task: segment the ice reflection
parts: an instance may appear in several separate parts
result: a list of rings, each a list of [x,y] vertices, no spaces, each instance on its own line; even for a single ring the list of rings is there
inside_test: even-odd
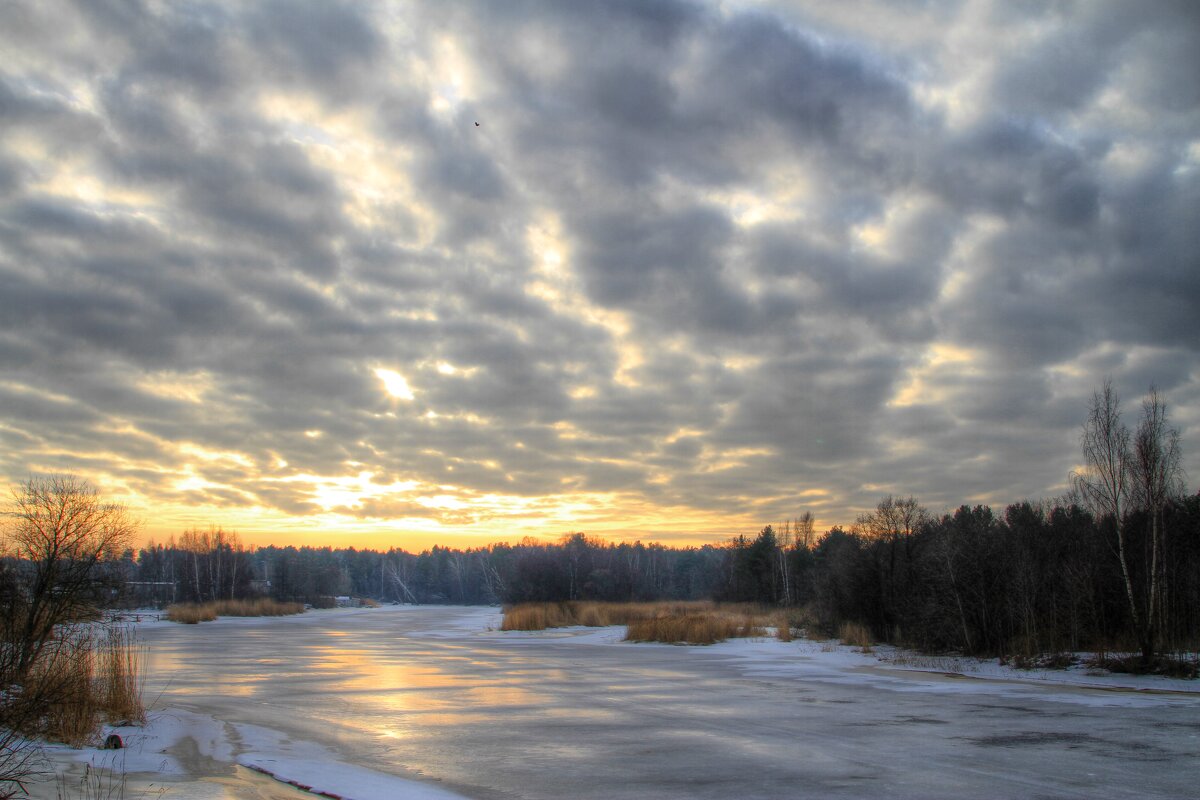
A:
[[[464,711],[477,714],[482,710],[538,705],[542,697],[533,689],[499,680],[480,681],[477,675],[467,677],[447,669],[458,661],[469,662],[443,653],[435,660],[432,653],[417,653],[401,658],[379,648],[360,648],[348,646],[316,645],[310,648],[310,668],[322,675],[325,692],[335,693],[351,704],[379,711],[419,713]]]
[[[1021,687],[1022,696],[1037,696],[1056,712],[1041,715],[1007,701],[964,707],[961,696],[917,675],[906,679],[904,692],[882,678],[797,656],[797,646],[771,642],[695,650],[492,634],[494,611],[430,607],[383,609],[361,614],[337,612],[253,623],[161,627],[150,631],[149,696],[232,723],[251,723],[300,741],[319,741],[352,763],[395,774],[436,778],[470,796],[610,800],[614,798],[783,797],[810,790],[812,796],[849,797],[884,794],[885,785],[917,787],[906,796],[948,797],[1046,794],[1101,795],[1133,774],[1165,796],[1189,796],[1197,781],[1190,746],[1177,732],[1194,728],[1195,704],[1118,707],[1062,700],[1064,689]],[[990,737],[1047,734],[1132,742],[1140,749],[1021,747],[1019,770],[1003,751],[980,768],[980,726]],[[1009,696],[1012,688],[973,681],[972,696]],[[764,660],[743,668],[730,654],[751,649]],[[1129,763],[1147,757],[1171,761],[1172,771]],[[1073,776],[1090,775],[1086,785],[1064,782],[1065,762]],[[928,775],[939,775],[944,784],[930,785]]]
[[[215,696],[243,701],[235,710],[259,709],[248,720],[272,716],[287,708],[300,709],[309,720],[394,740],[410,735],[414,726],[453,726],[507,714],[523,715],[544,713],[548,698],[537,687],[540,680],[566,681],[568,673],[562,669],[542,670],[526,658],[504,663],[481,649],[453,642],[429,642],[403,635],[380,636],[380,630],[331,629],[319,624],[322,618],[314,615],[311,625],[298,626],[294,635],[268,637],[263,630],[229,624],[164,629],[152,647],[147,666],[151,691],[180,700]]]

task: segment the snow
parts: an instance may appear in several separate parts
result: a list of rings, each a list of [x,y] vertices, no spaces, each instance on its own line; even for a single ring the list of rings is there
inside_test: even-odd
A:
[[[177,753],[186,749],[201,758],[245,767],[312,794],[348,800],[454,800],[462,796],[436,786],[380,773],[342,761],[328,749],[310,742],[292,740],[278,732],[258,726],[245,724],[227,725],[207,716],[177,709],[150,713],[146,726],[107,727],[104,734],[118,733],[126,746],[120,750],[101,751],[54,746],[47,752],[52,761],[60,766],[73,763],[111,771],[116,774],[154,774],[163,789],[188,783],[190,797],[196,788],[186,781],[172,780],[193,775]]]
[[[238,763],[311,792],[356,800],[452,800],[461,796],[436,786],[395,777],[341,761],[327,749],[311,743],[293,741],[274,731],[251,725],[237,725],[237,730],[247,750],[238,756]]]
[[[501,633],[499,608],[390,607],[313,611],[295,617],[232,619],[185,627],[145,617],[135,624],[150,650],[146,695],[154,704],[147,727],[114,729],[127,741],[123,752],[54,749],[50,756],[60,768],[88,763],[127,773],[132,797],[166,790],[171,796],[224,798],[303,797],[286,783],[320,794],[357,800],[486,796],[609,798],[742,797],[1023,797],[1041,793],[1061,797],[1185,797],[1200,781],[1200,682],[1102,673],[1089,668],[1023,671],[990,660],[921,656],[883,646],[868,654],[832,641],[749,639],[698,647],[623,642],[623,627]],[[260,784],[249,768],[275,777],[275,790]],[[34,797],[55,798],[53,784],[32,787]]]

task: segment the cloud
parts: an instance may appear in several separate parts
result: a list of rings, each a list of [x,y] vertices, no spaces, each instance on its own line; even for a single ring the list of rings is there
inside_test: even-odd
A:
[[[700,1],[582,3],[71,3],[17,3],[6,14],[0,100],[0,471],[10,482],[42,470],[76,470],[163,523],[311,529],[497,539],[591,527],[611,535],[718,536],[815,509],[823,524],[846,523],[885,492],[916,495],[936,507],[1054,495],[1077,459],[1077,432],[1093,387],[1110,375],[1131,402],[1153,382],[1166,394],[1193,474],[1200,463],[1187,444],[1200,434],[1200,233],[1192,221],[1200,199],[1200,97],[1191,78],[1200,48],[1190,3],[1067,3],[1035,9],[1000,2],[720,3]],[[401,376],[408,391],[389,391],[380,374]]]

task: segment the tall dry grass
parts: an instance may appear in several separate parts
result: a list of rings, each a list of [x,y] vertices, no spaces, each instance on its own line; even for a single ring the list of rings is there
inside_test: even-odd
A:
[[[109,628],[99,648],[98,680],[103,693],[101,710],[108,722],[121,725],[144,724],[147,719],[142,697],[144,678],[142,669],[145,653],[144,647],[137,642],[132,628],[126,627]]]
[[[525,603],[505,608],[501,631],[529,631],[572,626],[603,627],[615,625],[627,625],[625,640],[696,644],[711,644],[728,639],[767,635],[767,626],[776,627],[778,637],[790,641],[791,627],[779,612],[767,611],[751,604],[733,604],[719,605],[710,601],[671,601],[616,603],[581,601],[554,603]]]
[[[73,629],[61,633],[39,656],[32,666],[22,687],[22,698],[31,708],[24,721],[27,731],[39,737],[77,747],[86,745],[98,728],[101,701],[94,682],[96,656],[92,634],[87,629]]]
[[[628,625],[625,640],[639,642],[655,642],[703,645],[712,644],[732,638],[746,638],[766,635],[766,628],[763,623],[768,615],[717,609],[717,610],[665,615],[632,622]]]
[[[183,624],[197,624],[201,622],[216,620],[217,616],[215,608],[210,604],[181,603],[169,606],[166,610],[167,620]]]
[[[591,601],[523,603],[505,608],[501,629],[507,631],[523,630],[530,631],[573,626],[602,627],[621,625],[665,615],[689,613],[714,608],[715,604],[709,601],[672,601],[619,603]]]
[[[31,668],[23,683],[18,704],[15,708],[22,733],[78,747],[91,743],[97,734],[101,721],[115,724],[139,724],[145,722],[145,711],[142,699],[144,649],[136,642],[132,629],[115,627],[101,630],[77,626],[62,632],[42,652]]]
[[[128,777],[123,769],[118,770],[111,766],[97,766],[94,761],[85,765],[84,774],[76,780],[61,772],[55,780],[58,800],[73,800],[76,796],[81,800],[124,800]]]
[[[775,615],[774,624],[777,640],[784,642],[789,642],[793,640],[794,636],[794,629],[788,614],[782,611]]]
[[[871,653],[873,643],[869,629],[860,623],[848,622],[839,627],[838,637],[844,644],[859,647],[862,653]]]
[[[303,613],[304,604],[292,602],[281,602],[268,598],[254,598],[237,600],[220,600],[202,604],[188,603],[172,605],[167,608],[167,620],[189,625],[214,620],[219,616],[250,617],[273,616],[282,616]]]

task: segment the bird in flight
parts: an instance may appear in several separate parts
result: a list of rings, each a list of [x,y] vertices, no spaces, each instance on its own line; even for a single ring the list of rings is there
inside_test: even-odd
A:
[[[476,121],[475,124],[474,122],[475,127],[480,127],[480,123]]]

